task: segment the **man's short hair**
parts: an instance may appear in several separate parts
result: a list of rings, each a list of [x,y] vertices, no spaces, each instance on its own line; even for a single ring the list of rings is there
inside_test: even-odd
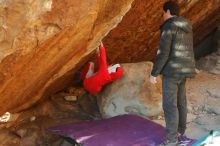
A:
[[[169,10],[170,10],[171,15],[174,15],[179,16],[179,12],[180,10],[179,5],[175,2],[171,0],[170,0],[166,2],[165,2],[163,6],[163,9],[166,13],[168,9]]]

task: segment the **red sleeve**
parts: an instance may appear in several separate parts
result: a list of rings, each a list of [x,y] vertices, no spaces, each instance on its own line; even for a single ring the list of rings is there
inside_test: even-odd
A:
[[[99,92],[102,88],[102,86],[111,81],[111,78],[109,74],[107,69],[106,52],[104,47],[99,47],[99,53],[98,60],[99,68],[98,70],[92,77],[85,79],[83,85],[84,83],[84,88],[90,92],[91,93],[95,93]]]
[[[83,85],[86,90],[93,94],[98,93],[102,88],[102,86],[98,81],[96,77],[97,76],[93,76],[93,77],[86,79],[83,81]]]
[[[98,59],[99,69],[103,70],[107,70],[107,65],[106,56],[106,52],[104,47],[99,47],[99,54]]]
[[[113,72],[110,74],[112,81],[120,78],[123,74],[123,68],[122,67],[118,67],[116,71],[117,72]]]
[[[81,79],[85,79],[85,78],[90,66],[89,62],[83,69],[81,69],[80,73],[80,77]]]

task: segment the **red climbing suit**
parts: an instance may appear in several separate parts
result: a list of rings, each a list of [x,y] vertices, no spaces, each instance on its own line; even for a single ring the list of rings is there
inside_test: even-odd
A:
[[[102,88],[102,86],[108,83],[121,77],[123,73],[123,71],[122,67],[117,67],[116,72],[109,73],[108,70],[108,68],[106,60],[106,55],[105,48],[100,46],[99,49],[98,63],[99,67],[98,71],[90,77],[86,78],[86,74],[88,73],[91,63],[88,63],[86,67],[81,71],[81,75],[80,76],[83,80],[83,85],[85,89],[92,93],[96,93],[100,91]]]

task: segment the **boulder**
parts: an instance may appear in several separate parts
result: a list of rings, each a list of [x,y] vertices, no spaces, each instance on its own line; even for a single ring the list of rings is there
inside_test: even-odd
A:
[[[17,134],[16,136],[16,133],[12,131],[11,130],[6,128],[2,128],[1,130],[0,128],[0,145],[3,146],[9,146],[16,145],[20,145],[21,139]]]
[[[98,95],[98,103],[100,111],[103,117],[112,117],[117,115],[126,114],[135,114],[148,117],[153,116],[159,115],[162,111],[162,105],[161,107],[162,101],[161,80],[162,79],[158,78],[158,83],[154,85],[150,83],[149,79],[150,73],[152,69],[152,62],[141,62],[139,63],[133,63],[121,64],[124,70],[124,74],[120,79],[113,82],[107,85]]]

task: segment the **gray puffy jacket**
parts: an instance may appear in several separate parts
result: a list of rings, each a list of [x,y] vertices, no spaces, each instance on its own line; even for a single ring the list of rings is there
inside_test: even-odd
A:
[[[192,27],[190,23],[185,19],[181,17],[172,17],[164,22],[161,26],[160,31],[161,29],[159,47],[151,75],[157,77],[159,74],[163,74],[164,76],[175,77],[191,77],[195,76],[196,72],[195,71],[195,62],[193,48],[193,38]]]

